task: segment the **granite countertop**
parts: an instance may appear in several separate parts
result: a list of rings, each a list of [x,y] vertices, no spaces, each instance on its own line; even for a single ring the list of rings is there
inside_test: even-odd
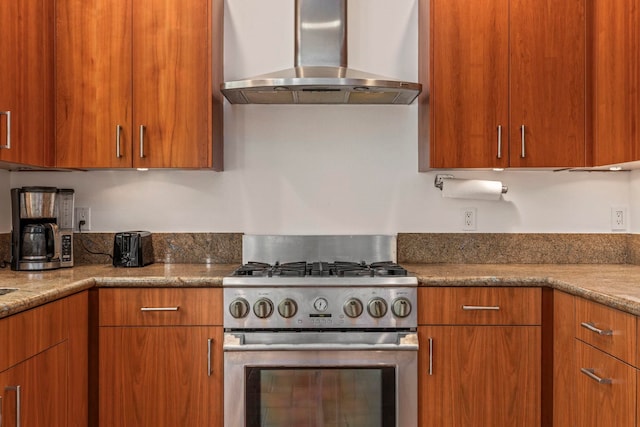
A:
[[[624,264],[413,264],[403,264],[410,272],[418,277],[421,286],[545,286],[567,292],[640,316],[640,266]],[[238,265],[234,264],[162,264],[158,263],[141,268],[115,268],[110,265],[98,265],[82,266],[45,272],[16,272],[6,269],[0,271],[0,288],[17,288],[17,291],[0,296],[0,318],[52,301],[95,286],[106,287],[221,287],[223,277],[231,273]]]

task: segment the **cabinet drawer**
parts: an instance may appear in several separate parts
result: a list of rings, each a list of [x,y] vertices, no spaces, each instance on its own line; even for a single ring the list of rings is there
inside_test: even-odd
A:
[[[577,352],[576,381],[577,398],[576,405],[577,426],[602,426],[635,427],[636,389],[637,384],[636,369],[593,347],[576,339]]]
[[[541,288],[524,288],[502,287],[498,288],[476,287],[457,287],[442,288],[419,288],[419,324],[500,325],[539,325],[541,321]]]
[[[576,298],[576,318],[575,329],[576,337],[636,367],[636,316],[581,298]]]
[[[4,343],[11,343],[7,345],[0,345],[0,372],[63,341],[68,337],[68,322],[66,300],[59,300],[0,320],[0,335]]]
[[[222,290],[213,288],[101,288],[99,292],[99,326],[150,326],[173,325],[222,325]]]

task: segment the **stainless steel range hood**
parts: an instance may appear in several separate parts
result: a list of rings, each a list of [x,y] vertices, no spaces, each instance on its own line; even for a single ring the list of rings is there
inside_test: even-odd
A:
[[[367,73],[347,68],[347,0],[295,0],[295,67],[246,79],[226,82],[221,84],[221,91],[231,104],[411,104],[421,92],[422,85]]]

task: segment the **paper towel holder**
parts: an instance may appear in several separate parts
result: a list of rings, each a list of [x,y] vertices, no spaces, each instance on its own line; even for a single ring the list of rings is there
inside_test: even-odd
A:
[[[449,174],[436,174],[434,182],[434,186],[442,191],[443,187],[443,181],[447,179],[452,179],[456,178],[453,175]],[[508,190],[508,186],[502,185],[502,189],[501,193],[506,194]]]

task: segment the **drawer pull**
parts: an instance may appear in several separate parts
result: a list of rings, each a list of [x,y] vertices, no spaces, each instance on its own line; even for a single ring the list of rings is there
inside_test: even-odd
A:
[[[463,305],[461,310],[470,311],[496,311],[500,310],[500,306],[481,306]]]
[[[5,391],[15,391],[16,393],[16,422],[15,426],[17,427],[21,427],[21,386],[17,385],[19,386],[11,386],[5,387]]]
[[[612,384],[612,380],[608,378],[602,378],[598,377],[595,373],[595,370],[592,368],[581,368],[581,372],[598,383],[601,384]]]
[[[145,312],[154,312],[177,311],[179,310],[179,306],[174,306],[176,307],[141,307],[140,311]]]
[[[213,339],[209,338],[207,341],[207,375],[210,377],[212,374],[212,351]]]
[[[428,375],[431,376],[433,375],[433,338],[428,338],[429,348],[429,358]]]
[[[587,322],[582,322],[581,325],[583,327],[602,336],[612,336],[614,331],[610,330],[602,330],[596,327],[593,323]]]

